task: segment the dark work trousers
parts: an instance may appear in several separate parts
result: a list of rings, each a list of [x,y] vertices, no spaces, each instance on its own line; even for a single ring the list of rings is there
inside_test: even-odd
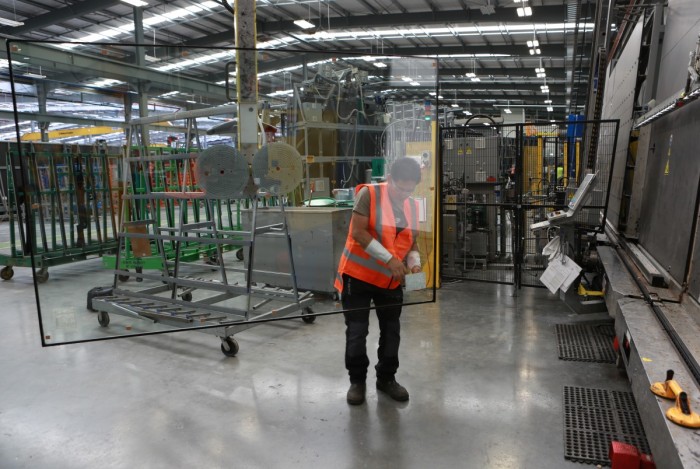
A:
[[[398,354],[400,339],[400,320],[403,298],[403,293],[400,286],[394,290],[379,287],[343,274],[343,281],[342,304],[344,309],[362,308],[361,310],[344,313],[346,328],[346,341],[345,364],[348,371],[351,383],[365,383],[369,361],[366,348],[366,339],[368,334],[369,324],[370,302],[374,301],[380,329],[379,345],[377,350],[378,362],[375,367],[377,379],[384,381],[392,381],[399,365]]]

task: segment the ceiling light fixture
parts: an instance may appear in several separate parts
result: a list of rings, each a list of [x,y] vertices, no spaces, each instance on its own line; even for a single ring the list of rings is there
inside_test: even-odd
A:
[[[541,54],[541,50],[539,47],[539,42],[536,37],[535,33],[533,31],[533,39],[528,41],[527,40],[527,45],[529,48],[529,54],[532,55],[539,55]]]
[[[13,27],[23,26],[24,22],[7,19],[0,17],[0,24]]]
[[[546,108],[548,112],[553,112],[553,108],[551,105]]]
[[[483,5],[479,7],[482,14],[485,15],[495,14],[495,9],[493,5],[491,5],[491,0],[487,0],[487,1],[486,5]]]
[[[532,8],[528,6],[524,6],[526,7],[521,7],[517,8],[517,13],[518,17],[527,17],[532,16]]]
[[[537,68],[535,68],[536,76],[539,78],[545,78],[546,76],[546,71],[544,67],[542,62],[542,58],[540,58],[539,61],[539,67]]]
[[[47,77],[45,75],[28,72],[23,74],[24,77],[40,79],[43,79]]]
[[[304,19],[294,20],[294,24],[298,26],[303,29],[310,29],[315,27],[316,26],[312,23]]]
[[[141,0],[120,0],[123,2],[131,5],[137,7],[143,7],[148,5],[148,3]]]
[[[480,78],[476,76],[476,71],[475,73],[476,65],[476,60],[472,58],[472,71],[464,75],[469,78],[473,82],[480,82]]]

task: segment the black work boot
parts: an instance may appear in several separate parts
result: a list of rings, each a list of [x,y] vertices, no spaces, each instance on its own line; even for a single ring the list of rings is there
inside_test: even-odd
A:
[[[365,383],[351,383],[350,387],[347,393],[347,400],[348,404],[353,405],[359,405],[364,403],[365,399],[366,387]]]
[[[393,399],[401,402],[409,400],[409,394],[407,390],[402,386],[394,380],[388,381],[384,381],[377,379],[376,386],[378,390],[386,393]]]

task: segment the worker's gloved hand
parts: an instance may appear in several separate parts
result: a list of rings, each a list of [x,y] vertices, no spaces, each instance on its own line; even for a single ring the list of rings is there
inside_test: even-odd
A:
[[[405,265],[400,261],[394,257],[389,260],[388,265],[389,269],[391,270],[393,279],[400,281],[403,281],[405,275],[407,270]]]
[[[412,273],[417,273],[421,271],[422,270],[420,265],[417,265],[410,269],[411,274]]]

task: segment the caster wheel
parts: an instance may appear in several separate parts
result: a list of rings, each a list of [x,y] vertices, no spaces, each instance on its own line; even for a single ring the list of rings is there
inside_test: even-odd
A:
[[[124,275],[120,274],[119,276],[118,274],[118,280],[121,282],[125,282],[129,280],[130,276],[128,275]],[[128,269],[124,269],[127,271],[128,273]]]
[[[141,267],[136,267],[136,273],[141,274],[143,272],[143,268]],[[143,280],[144,279],[140,277],[136,277],[136,282],[142,282]]]
[[[334,292],[332,295],[332,300],[334,301],[338,301],[340,300],[340,296],[339,296],[338,292]]]
[[[304,323],[310,324],[315,322],[316,318],[316,316],[302,316],[302,319]],[[302,314],[313,314],[313,311],[308,307],[303,310]]]
[[[106,296],[111,296],[113,293],[113,287],[110,286],[106,287],[96,287],[88,291],[87,298],[87,309],[93,312],[97,312],[97,310],[93,308],[93,299]]]
[[[98,321],[101,327],[106,327],[109,325],[110,321],[109,314],[103,311],[99,311],[101,312],[98,312]]]
[[[9,280],[13,277],[14,273],[12,266],[7,266],[0,270],[0,278],[2,278],[2,280]]]
[[[192,301],[192,299],[193,297],[191,292],[186,292],[181,295],[181,299],[188,302]]]
[[[49,273],[47,269],[43,268],[38,271],[36,271],[36,278],[38,283],[45,283],[49,278]]]
[[[229,357],[235,357],[239,350],[239,346],[236,340],[232,337],[227,337],[222,340],[221,349],[223,354]]]
[[[242,261],[244,260],[244,256],[243,249],[241,248],[237,250],[236,249],[235,255],[237,260]]]

